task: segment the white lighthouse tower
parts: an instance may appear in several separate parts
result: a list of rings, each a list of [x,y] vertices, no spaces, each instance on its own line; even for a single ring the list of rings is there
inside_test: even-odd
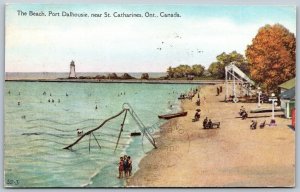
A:
[[[75,66],[75,62],[72,60],[70,64],[70,69],[69,78],[78,78],[76,77]]]

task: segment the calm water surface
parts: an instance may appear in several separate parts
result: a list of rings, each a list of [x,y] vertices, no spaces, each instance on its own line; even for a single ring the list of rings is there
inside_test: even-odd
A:
[[[118,160],[120,156],[126,154],[131,156],[133,160],[133,172],[137,171],[139,160],[153,147],[144,138],[142,146],[142,137],[129,137],[130,132],[140,130],[130,115],[127,116],[124,129],[116,153],[114,150],[124,114],[114,119],[94,133],[101,146],[100,150],[95,140],[91,137],[91,149],[89,153],[89,137],[87,136],[74,146],[72,151],[61,149],[77,139],[76,129],[81,129],[85,132],[100,125],[103,120],[116,114],[122,110],[122,104],[126,102],[130,103],[145,125],[150,126],[158,122],[157,115],[178,111],[180,107],[177,98],[180,93],[186,92],[195,87],[190,85],[152,84],[128,84],[122,83],[116,84],[72,83],[28,82],[5,82],[5,89],[5,157],[4,161],[5,177],[5,185],[15,187],[124,187],[124,180],[117,179],[118,173]]]

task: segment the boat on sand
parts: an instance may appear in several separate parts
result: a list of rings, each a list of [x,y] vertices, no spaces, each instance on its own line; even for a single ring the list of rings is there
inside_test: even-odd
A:
[[[162,115],[158,115],[158,118],[163,119],[169,119],[179,117],[186,116],[187,114],[187,112],[180,112],[178,113],[168,114]]]

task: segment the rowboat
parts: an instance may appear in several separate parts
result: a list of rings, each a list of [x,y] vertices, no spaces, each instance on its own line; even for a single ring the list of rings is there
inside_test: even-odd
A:
[[[140,136],[141,134],[141,132],[132,132],[131,131],[130,136]]]
[[[258,109],[250,110],[250,113],[261,113],[272,112],[272,109],[262,108]],[[284,111],[280,108],[276,108],[275,107],[274,112],[279,112]]]
[[[158,118],[165,119],[169,119],[179,117],[186,116],[187,114],[187,112],[178,112],[180,113],[168,114],[162,115],[158,115]]]

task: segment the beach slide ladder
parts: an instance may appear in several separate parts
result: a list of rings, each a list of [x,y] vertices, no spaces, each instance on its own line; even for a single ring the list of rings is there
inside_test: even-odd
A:
[[[149,131],[142,121],[133,109],[131,105],[128,103],[124,103],[123,105],[123,109],[128,110],[129,113],[138,126],[140,130],[143,134],[143,136],[145,136],[153,146],[156,150],[157,147],[155,141],[155,139],[154,139]]]
[[[250,88],[256,84],[243,72],[234,64],[237,62],[232,62],[227,66],[225,66],[225,82],[226,90],[225,97],[225,101],[228,101],[229,97],[229,88],[231,88],[233,96],[233,102],[237,103],[238,102],[237,91],[238,87],[237,84],[241,85],[240,86],[240,95],[246,94],[249,95],[254,95],[255,93],[256,92]]]

